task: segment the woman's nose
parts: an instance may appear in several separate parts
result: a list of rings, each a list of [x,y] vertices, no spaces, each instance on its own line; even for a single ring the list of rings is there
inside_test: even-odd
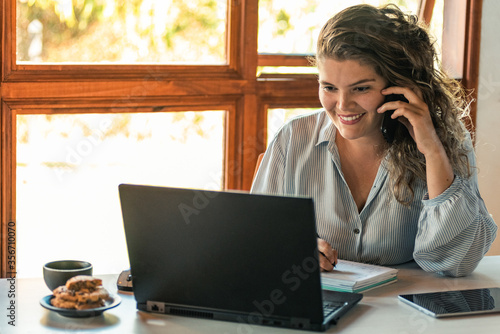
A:
[[[337,104],[337,108],[340,110],[349,110],[351,106],[352,102],[350,95],[347,93],[340,93],[338,96]]]

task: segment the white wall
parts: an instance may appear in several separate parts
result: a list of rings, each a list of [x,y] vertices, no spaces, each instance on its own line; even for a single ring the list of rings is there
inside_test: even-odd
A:
[[[497,225],[500,225],[500,103],[500,25],[498,21],[500,14],[500,0],[483,0],[483,6],[481,39],[480,62],[477,113],[476,136],[476,149],[479,171],[479,189],[489,211],[493,216]],[[495,241],[488,255],[500,255],[500,235]]]

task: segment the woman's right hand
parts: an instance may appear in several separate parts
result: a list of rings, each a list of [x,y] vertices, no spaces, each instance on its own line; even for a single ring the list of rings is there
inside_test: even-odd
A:
[[[317,241],[319,254],[319,261],[320,267],[322,271],[332,271],[337,263],[337,250],[333,249],[330,244],[326,241],[318,237]]]

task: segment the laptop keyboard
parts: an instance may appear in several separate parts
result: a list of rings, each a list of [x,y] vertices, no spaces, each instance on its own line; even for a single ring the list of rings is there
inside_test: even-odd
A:
[[[323,310],[324,318],[325,318],[345,305],[345,303],[335,302],[327,301],[323,301]]]

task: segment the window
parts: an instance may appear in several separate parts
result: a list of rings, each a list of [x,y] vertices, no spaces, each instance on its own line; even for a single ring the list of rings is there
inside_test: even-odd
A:
[[[117,188],[120,183],[146,184],[219,190],[223,188],[224,125],[225,111],[99,114],[17,115],[17,164],[16,173],[18,260],[17,270],[20,276],[29,277],[40,275],[40,269],[47,260],[58,256],[63,248],[65,258],[82,259],[93,263],[95,272],[119,272],[128,266],[127,251],[123,234],[120,206]],[[33,256],[33,249],[37,250],[37,256]]]
[[[138,1],[97,0],[93,1],[62,1],[52,0],[40,1],[18,0],[17,5],[17,62],[30,64],[41,63],[119,63],[126,64],[149,63],[165,64],[180,63],[205,64],[225,64],[227,0],[179,0],[171,2],[162,0]]]
[[[363,1],[357,0],[329,1],[316,0],[300,1],[274,0],[259,0],[259,26],[258,53],[281,54],[313,54],[315,51],[317,37],[321,28],[326,21],[336,13],[346,8],[356,4],[363,3],[379,6],[390,2],[383,0],[368,0]],[[420,1],[416,0],[389,1],[399,6],[403,11],[407,12],[418,13]]]
[[[272,0],[190,0],[170,2],[147,0],[124,1],[110,0],[56,1],[4,0],[1,21],[2,42],[1,97],[1,178],[0,197],[1,219],[0,277],[11,276],[16,270],[8,256],[18,256],[18,276],[41,276],[41,263],[65,257],[90,258],[82,251],[89,243],[89,235],[70,234],[74,245],[70,251],[56,248],[65,230],[84,224],[90,229],[100,229],[105,237],[93,245],[106,256],[92,258],[96,273],[116,273],[125,268],[125,255],[115,261],[108,251],[110,239],[123,250],[124,236],[120,228],[116,186],[122,182],[145,183],[215,189],[250,189],[257,156],[264,151],[273,128],[280,127],[283,120],[279,113],[306,112],[319,107],[316,78],[303,55],[313,51],[319,13],[332,14],[323,7],[333,1],[309,1],[295,2]],[[434,8],[434,0],[401,1],[411,10]],[[315,23],[305,26],[296,22],[300,13],[302,20]],[[34,252],[39,253],[37,263],[29,262]],[[362,1],[342,1],[342,7]],[[190,151],[178,148],[184,140]],[[364,1],[376,4],[380,1]]]
[[[359,0],[333,1],[311,0],[291,3],[284,0],[259,0],[259,34],[258,41],[259,65],[268,67],[260,70],[265,73],[269,72],[280,73],[294,71],[290,69],[271,68],[274,66],[308,66],[303,56],[314,54],[318,34],[322,26],[333,14],[350,6],[362,3],[378,6],[393,3],[405,12],[421,16],[430,23],[430,30],[437,42],[438,49],[441,45],[443,26],[443,6],[444,0]],[[304,73],[305,69],[299,69],[298,73]]]

